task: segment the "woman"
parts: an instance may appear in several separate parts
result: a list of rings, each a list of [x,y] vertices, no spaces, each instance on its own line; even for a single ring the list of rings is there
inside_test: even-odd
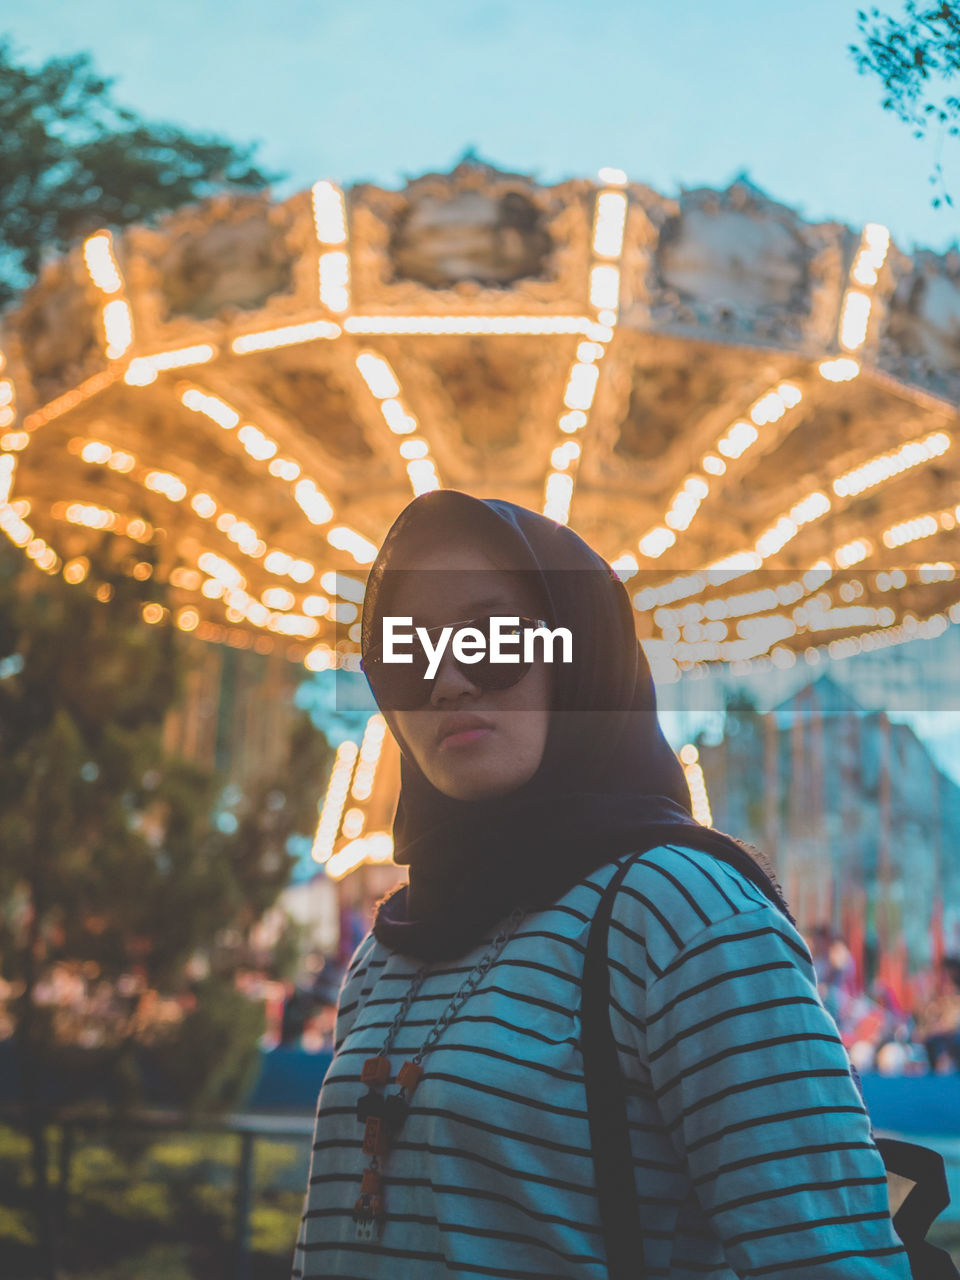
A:
[[[294,1277],[492,1277],[606,1280],[607,1270],[585,1100],[579,1005],[586,935],[605,884],[629,860],[609,929],[610,1018],[625,1079],[642,1251],[636,1277],[782,1277],[909,1280],[909,1265],[888,1213],[884,1169],[835,1027],[819,1002],[811,959],[771,878],[739,843],[694,823],[682,768],[660,732],[650,672],[637,640],[627,592],[604,561],[568,528],[510,503],[436,490],[413,500],[391,528],[369,576],[362,623],[363,668],[402,753],[401,790],[394,827],[396,861],[409,865],[409,884],[387,897],[349,966],[339,1000],[335,1056],[320,1092],[311,1170],[294,1263]],[[565,627],[572,635],[572,660],[510,664],[456,660],[449,644],[432,679],[424,679],[425,662],[387,663],[382,646],[384,616],[426,629],[425,644],[437,651],[444,626],[487,634],[490,617],[518,618],[520,631]]]

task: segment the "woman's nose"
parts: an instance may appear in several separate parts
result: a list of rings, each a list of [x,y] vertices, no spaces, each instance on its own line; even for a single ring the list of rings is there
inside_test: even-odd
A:
[[[430,703],[435,706],[460,698],[465,694],[475,696],[481,692],[480,686],[471,681],[468,674],[456,663],[449,649],[444,653],[432,685],[430,696]]]

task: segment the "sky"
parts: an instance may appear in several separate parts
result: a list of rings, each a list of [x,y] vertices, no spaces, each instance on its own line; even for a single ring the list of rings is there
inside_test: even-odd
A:
[[[126,0],[0,0],[0,26],[28,62],[89,49],[103,74],[116,77],[117,96],[147,116],[262,144],[261,163],[288,176],[275,189],[283,196],[324,176],[347,184],[365,179],[396,187],[409,175],[450,168],[470,145],[492,163],[551,182],[613,166],[667,194],[698,185],[724,186],[744,170],[764,190],[812,220],[883,221],[905,251],[919,244],[941,250],[960,235],[956,211],[932,208],[928,179],[937,157],[937,140],[915,141],[908,127],[882,109],[880,84],[859,75],[847,49],[857,37],[856,0],[669,0],[381,0],[167,0],[161,5],[135,5]],[[947,139],[941,155],[948,187],[960,192],[960,140]]]
[[[938,158],[937,139],[916,141],[908,127],[881,108],[881,85],[858,74],[847,47],[857,39],[857,0],[593,0],[286,0],[167,0],[161,5],[135,5],[126,0],[0,0],[0,27],[27,63],[89,50],[101,74],[115,78],[115,96],[145,116],[260,144],[260,166],[286,175],[273,187],[280,198],[325,176],[345,184],[367,180],[394,187],[423,172],[449,170],[470,146],[491,163],[551,183],[613,165],[669,196],[684,187],[723,186],[745,171],[756,185],[812,221],[883,222],[906,252],[919,245],[941,250],[960,237],[957,211],[931,207],[930,175]],[[960,783],[960,709],[906,715]],[[947,187],[960,200],[960,139],[946,139],[940,155]],[[673,714],[675,735],[691,732],[697,717]]]

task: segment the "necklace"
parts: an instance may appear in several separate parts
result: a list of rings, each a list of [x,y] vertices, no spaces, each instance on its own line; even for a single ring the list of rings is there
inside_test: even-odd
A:
[[[411,1097],[424,1073],[422,1062],[491,966],[526,914],[524,909],[516,908],[481,958],[470,972],[428,1032],[423,1042],[412,1058],[402,1063],[396,1077],[397,1092],[386,1096],[378,1090],[389,1082],[391,1067],[388,1055],[394,1040],[430,968],[430,962],[425,963],[415,974],[382,1044],[376,1055],[364,1061],[360,1081],[369,1088],[358,1100],[356,1114],[364,1126],[362,1151],[371,1158],[362,1175],[360,1196],[355,1202],[353,1214],[357,1239],[372,1240],[379,1236],[385,1217],[382,1163],[405,1120]]]

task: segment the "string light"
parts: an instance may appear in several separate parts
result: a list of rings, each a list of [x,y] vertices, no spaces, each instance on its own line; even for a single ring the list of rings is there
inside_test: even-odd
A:
[[[574,485],[573,477],[563,472],[551,472],[547,477],[545,487],[545,499],[543,507],[543,514],[561,524],[567,524]]]
[[[699,476],[687,477],[680,490],[675,496],[664,518],[667,525],[672,529],[678,531],[685,530],[691,522],[700,504],[709,492],[709,485]]]
[[[351,797],[361,801],[368,800],[372,792],[377,768],[381,755],[386,732],[386,721],[382,715],[375,713],[369,717],[361,741],[358,760],[351,790]]]
[[[88,575],[90,566],[89,560],[85,557],[81,556],[68,561],[63,567],[62,574],[65,580],[72,585],[77,585],[84,581]]]
[[[866,539],[861,538],[846,544],[834,551],[834,559],[838,567],[842,569],[848,568],[866,558],[873,550],[871,543]]]
[[[382,357],[371,351],[366,351],[357,355],[355,363],[372,394],[379,399],[392,399],[398,396],[400,389],[396,378],[387,361]]]
[[[294,594],[285,588],[279,587],[272,587],[264,590],[261,594],[261,601],[268,609],[283,610],[292,609],[296,601]]]
[[[2,454],[0,458],[0,506],[5,506],[9,500],[17,467],[17,459],[9,454]]]
[[[263,461],[270,459],[277,453],[278,449],[277,443],[251,424],[247,424],[240,428],[237,438],[243,445],[247,453],[256,460]]]
[[[32,432],[65,413],[69,412],[85,401],[113,384],[119,376],[119,371],[112,367],[96,374],[85,380],[76,387],[52,400],[26,417],[23,422],[25,429]]]
[[[217,349],[209,344],[199,344],[192,346],[132,359],[124,375],[124,380],[128,385],[145,386],[155,382],[159,372],[208,362],[214,358]]]
[[[331,311],[338,313],[346,311],[349,306],[349,259],[346,252],[333,251],[321,254],[318,260],[319,294],[321,303]]]
[[[802,526],[819,518],[831,509],[830,499],[821,491],[814,491],[791,508],[788,514],[780,517],[774,524],[758,537],[755,546],[755,551],[762,561],[775,554],[798,533]]]
[[[625,553],[611,562],[611,567],[614,571],[621,581],[627,581],[634,576],[639,570],[639,564],[635,557],[629,553]]]
[[[688,477],[679,493],[675,495],[663,521],[668,528],[656,525],[642,537],[638,544],[642,553],[649,558],[656,559],[673,545],[677,538],[666,537],[670,530],[684,531],[688,528],[711,487],[705,478],[723,475],[727,469],[726,459],[733,461],[742,456],[760,437],[760,428],[779,421],[802,401],[803,393],[794,383],[784,381],[779,383],[759,397],[748,409],[747,416],[750,420],[736,419],[716,442],[717,453],[709,452],[701,460],[702,476]]]
[[[585,412],[591,408],[595,394],[599,375],[599,369],[596,363],[584,363],[578,361],[571,366],[564,394],[564,404],[570,409]]]
[[[174,502],[182,501],[187,495],[187,487],[180,478],[169,472],[151,471],[145,477],[143,482],[145,487],[150,490],[161,494]]]
[[[311,523],[317,525],[325,523],[333,517],[333,509],[327,499],[318,489],[314,481],[308,478],[302,478],[296,484],[294,490],[295,500]]]
[[[215,501],[209,494],[203,493],[195,493],[191,500],[191,506],[195,513],[205,519],[210,518],[214,515],[217,509],[217,505]]]
[[[868,295],[860,290],[850,289],[845,296],[842,309],[839,332],[839,342],[844,349],[851,351],[859,349],[865,341],[871,308],[871,301]]]
[[[317,672],[329,669],[334,665],[334,652],[326,645],[318,645],[308,651],[304,659],[304,664],[308,670]]]
[[[365,564],[370,563],[375,559],[377,552],[376,545],[348,526],[339,525],[330,529],[327,534],[327,538],[331,545],[350,554],[358,564]]]
[[[356,604],[363,603],[366,588],[363,582],[339,571],[327,571],[321,575],[321,587],[331,595],[338,595],[343,599]]]
[[[834,492],[840,496],[854,496],[914,466],[919,465],[943,454],[951,446],[951,436],[945,432],[940,431],[931,434],[922,439],[908,442],[896,449],[877,456],[836,478],[833,482]]]
[[[592,267],[590,274],[589,298],[592,305],[600,311],[609,311],[615,315],[619,304],[620,270],[616,266],[602,264]]]
[[[109,232],[101,231],[91,236],[84,242],[83,251],[86,267],[91,279],[97,288],[106,295],[122,291],[123,284],[112,248],[112,239]]]
[[[899,523],[885,530],[882,534],[882,540],[885,546],[892,549],[912,541],[931,536],[939,532],[940,524],[936,516],[928,514]]]
[[[320,809],[318,823],[311,852],[312,859],[322,864],[330,858],[348,793],[353,770],[359,751],[356,743],[347,738],[338,746],[328,786]]]
[[[240,413],[219,397],[204,391],[197,387],[187,387],[180,392],[180,399],[184,406],[193,412],[202,414],[227,431],[233,429],[240,423]]]
[[[622,251],[627,208],[627,197],[622,191],[603,191],[597,197],[592,247],[594,254],[601,257],[618,258]]]
[[[676,542],[676,535],[670,528],[659,526],[648,531],[638,542],[638,547],[642,554],[648,558],[654,559],[660,556]]]
[[[418,424],[415,418],[407,412],[400,399],[400,386],[395,374],[387,361],[377,353],[367,350],[356,355],[355,364],[369,390],[380,403],[381,412],[389,428],[396,434],[409,434],[417,429]],[[440,488],[440,482],[434,461],[428,456],[429,450],[425,441],[419,441],[415,456],[411,457],[400,448],[401,455],[410,458],[405,465],[414,495]]]
[[[838,344],[847,351],[855,351],[865,345],[872,305],[871,295],[867,290],[877,283],[879,272],[886,258],[890,241],[889,230],[880,224],[868,222],[863,229],[857,254],[851,267],[850,284],[843,299],[838,327]]]
[[[854,359],[841,357],[820,362],[818,367],[820,375],[828,381],[837,382],[849,381],[857,377],[860,371],[860,364]]]
[[[334,184],[326,179],[315,183],[311,190],[311,198],[316,237],[319,243],[326,245],[336,245],[345,244],[347,237],[347,230],[343,192]]]
[[[692,815],[696,821],[706,826],[712,825],[712,815],[706,788],[705,779],[699,760],[698,749],[692,744],[685,744],[680,750],[679,754],[690,793],[692,805]]]
[[[341,330],[340,325],[327,321],[314,321],[290,326],[283,326],[238,337],[231,342],[231,349],[235,354],[242,355],[320,340],[330,340],[340,336]]]
[[[129,305],[123,299],[116,299],[105,304],[102,315],[106,341],[106,354],[109,359],[119,359],[129,350],[133,342],[133,322]]]
[[[879,224],[869,223],[864,226],[859,250],[851,269],[851,279],[858,285],[872,287],[877,283],[879,272],[886,258],[890,242],[890,234],[887,228]]]
[[[595,328],[586,331],[587,340],[577,344],[575,361],[571,364],[563,397],[565,411],[558,419],[558,428],[562,435],[570,435],[585,428],[594,401],[599,379],[599,363],[604,357],[607,343],[612,339],[619,303],[620,271],[617,263],[622,252],[627,210],[627,198],[624,192],[610,189],[598,192],[594,214],[592,249],[594,258],[613,259],[613,262],[595,262],[590,269],[588,290],[591,304],[598,310]],[[581,456],[581,445],[570,440],[564,440],[553,448],[544,486],[543,514],[561,524],[568,523],[575,483]]]
[[[392,858],[394,846],[392,834],[385,832],[377,832],[351,840],[329,857],[325,867],[326,874],[335,881],[340,880],[365,862],[378,864],[388,862]]]
[[[119,360],[132,348],[134,338],[132,314],[128,302],[122,297],[112,299],[111,295],[122,293],[123,281],[113,252],[112,239],[109,232],[101,231],[87,238],[83,247],[84,258],[89,276],[97,289],[109,299],[103,307],[101,316],[105,338],[105,354],[109,360]]]
[[[270,474],[289,482],[296,480],[301,475],[301,467],[297,462],[291,459],[279,458],[274,458],[267,467]]]
[[[933,563],[922,563],[919,567],[918,574],[920,582],[927,584],[938,582],[951,581],[956,577],[957,567],[950,563],[941,561]]]
[[[115,527],[118,519],[117,513],[93,503],[73,503],[66,506],[65,517],[69,522],[93,529],[111,529]]]

